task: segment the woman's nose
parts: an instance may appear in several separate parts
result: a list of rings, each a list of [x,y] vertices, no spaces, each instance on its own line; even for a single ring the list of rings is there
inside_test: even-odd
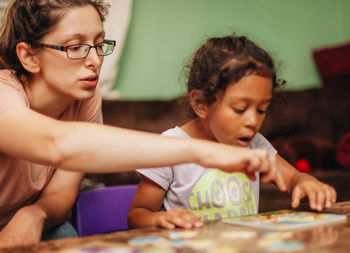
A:
[[[91,49],[86,58],[86,62],[88,66],[92,65],[96,67],[100,66],[102,63],[103,56],[99,56],[97,53],[97,52],[96,48],[91,48]]]

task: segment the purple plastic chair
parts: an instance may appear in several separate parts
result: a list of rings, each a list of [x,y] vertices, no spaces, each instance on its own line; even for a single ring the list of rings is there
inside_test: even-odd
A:
[[[121,186],[113,186],[95,189],[84,192],[78,195],[76,202],[73,208],[72,218],[73,224],[79,236],[84,236],[104,233],[128,229],[127,219],[128,211],[136,191],[138,185],[123,185]]]

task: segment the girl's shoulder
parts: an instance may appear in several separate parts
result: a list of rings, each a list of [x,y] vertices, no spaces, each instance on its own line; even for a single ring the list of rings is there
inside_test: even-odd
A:
[[[271,144],[263,135],[258,132],[254,137],[249,145],[249,148],[256,149],[266,149],[270,154],[275,155],[277,152],[273,146]]]
[[[171,128],[167,130],[162,133],[163,136],[175,137],[184,138],[190,138],[190,137],[185,131],[180,128],[181,127],[175,126],[177,127]]]

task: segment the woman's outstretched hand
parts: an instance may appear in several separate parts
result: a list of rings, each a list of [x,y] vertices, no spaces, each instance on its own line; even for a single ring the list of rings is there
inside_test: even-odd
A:
[[[278,170],[276,165],[275,156],[269,154],[268,151],[261,149],[251,149],[220,144],[214,144],[217,146],[210,153],[203,157],[199,164],[205,167],[212,168],[217,168],[223,171],[228,172],[242,172],[246,174],[251,180],[256,180],[255,172],[262,173],[262,182],[274,181],[279,189],[282,191],[286,191],[287,187],[282,175]],[[221,146],[219,149],[217,145]]]

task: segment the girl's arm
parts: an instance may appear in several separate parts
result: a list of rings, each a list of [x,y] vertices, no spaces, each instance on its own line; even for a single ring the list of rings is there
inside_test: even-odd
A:
[[[278,154],[276,157],[277,166],[281,173],[287,188],[287,192],[291,195],[292,199],[291,207],[295,208],[299,206],[300,202],[304,197],[308,197],[309,201],[310,208],[314,210],[322,211],[324,207],[329,208],[332,204],[336,202],[336,192],[333,187],[321,182],[312,176],[308,174],[300,172],[280,156]]]
[[[107,172],[128,171],[145,167],[158,167],[183,163],[196,163],[206,167],[217,168],[227,171],[244,171],[253,177],[255,171],[260,171],[272,176],[271,179],[276,181],[277,185],[285,184],[279,178],[274,162],[266,151],[260,150],[253,150],[221,144],[203,140],[193,140],[181,138],[165,137],[160,135],[108,126],[102,126],[97,124],[80,122],[68,122],[56,120],[42,115],[32,110],[24,108],[14,108],[0,113],[0,151],[13,156],[37,163],[49,164],[65,170],[102,173]]]
[[[159,211],[163,202],[165,194],[165,190],[155,183],[146,177],[142,177],[132,203],[129,210],[128,221],[129,226],[134,228],[149,227],[161,227],[169,229],[174,229],[175,227],[188,228],[203,226],[199,216],[188,211],[182,208],[177,208],[167,211]]]
[[[34,244],[39,242],[43,231],[55,225],[62,223],[67,217],[73,205],[79,190],[80,183],[82,179],[83,173],[65,171],[57,169],[54,174],[50,182],[41,194],[38,200],[34,204],[26,206],[18,210],[14,216],[0,233],[1,247],[5,247]]]

